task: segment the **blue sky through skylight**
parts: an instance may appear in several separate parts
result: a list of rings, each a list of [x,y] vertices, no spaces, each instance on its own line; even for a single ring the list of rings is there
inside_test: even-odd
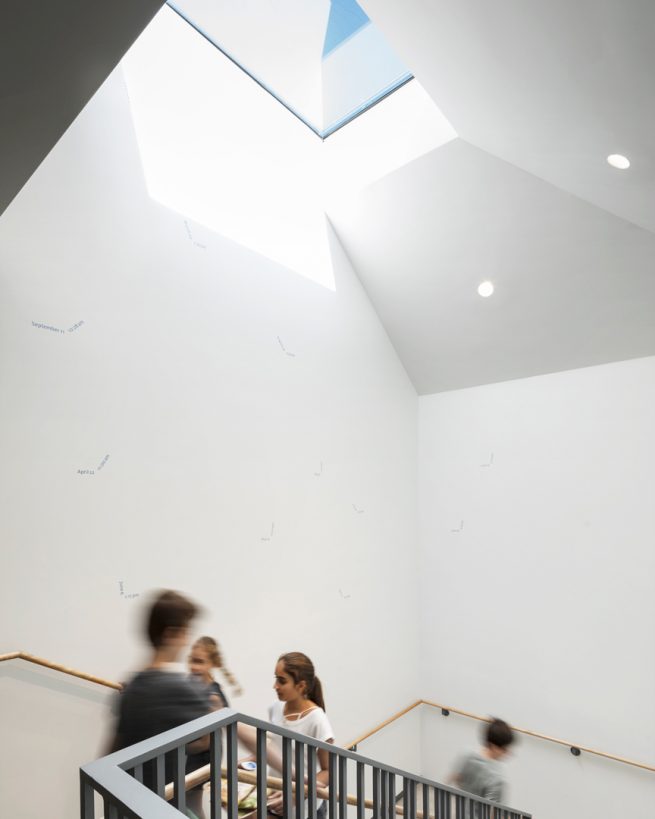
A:
[[[412,74],[397,57],[383,36],[355,0],[197,0],[169,0],[170,7],[322,138],[330,135],[412,78]]]
[[[325,39],[323,53],[323,60],[335,49],[370,21],[359,5],[353,0],[331,0],[331,5]]]

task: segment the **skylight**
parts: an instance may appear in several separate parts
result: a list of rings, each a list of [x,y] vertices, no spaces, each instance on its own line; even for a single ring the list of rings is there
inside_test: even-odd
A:
[[[412,74],[396,56],[382,35],[355,0],[237,0],[169,0],[169,6],[287,108],[321,138],[328,136],[412,79]]]
[[[329,289],[336,289],[330,234],[325,216],[342,201],[351,202],[358,191],[409,162],[457,137],[456,132],[416,79],[326,140],[321,140],[267,92],[167,6],[162,7],[121,62],[148,193],[155,201],[179,213],[179,240],[185,245],[193,232],[195,252],[210,258],[213,233],[217,233]],[[248,0],[235,0],[234,7],[237,12]]]

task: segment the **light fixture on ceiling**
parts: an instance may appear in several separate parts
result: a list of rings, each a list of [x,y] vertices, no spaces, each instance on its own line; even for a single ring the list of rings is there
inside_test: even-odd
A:
[[[612,154],[607,157],[607,162],[613,167],[622,170],[628,169],[630,166],[630,162],[628,158],[622,155],[618,154]]]
[[[484,281],[478,286],[477,291],[481,297],[486,298],[492,295],[494,291],[494,284],[490,281]]]

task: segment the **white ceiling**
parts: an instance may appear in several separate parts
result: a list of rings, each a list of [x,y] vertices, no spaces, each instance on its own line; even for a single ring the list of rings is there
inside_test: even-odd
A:
[[[652,0],[500,0],[359,0],[369,16],[378,25],[460,136],[329,209],[330,217],[420,394],[647,355],[655,354],[655,107],[653,103],[655,4]],[[31,122],[35,114],[50,123],[44,102],[28,89],[11,98],[31,113],[25,123],[15,111],[2,133],[12,138],[4,156],[28,155],[23,131],[37,134]],[[623,153],[633,161],[629,172],[616,171],[604,162],[608,153]],[[6,173],[7,202],[25,178],[23,164],[14,162],[24,176]],[[474,292],[478,283],[488,277],[497,284],[494,296],[484,301]],[[140,14],[150,15],[159,2],[139,0]],[[46,149],[47,140],[30,154],[31,169]],[[66,76],[79,77],[79,66],[69,59]],[[121,36],[129,43],[127,18]],[[23,47],[28,40],[22,35],[14,39]],[[9,61],[19,59],[9,48]]]
[[[650,46],[655,25],[655,4],[638,0],[589,0],[580,2],[517,0],[492,4],[485,0],[364,0],[364,9],[381,28],[461,137],[382,179],[329,215],[420,394],[655,354],[655,214],[655,115],[651,88],[655,70],[655,50]],[[624,153],[633,163],[626,173],[611,168],[604,160],[609,153]],[[485,301],[474,290],[486,277],[496,282],[496,294]]]

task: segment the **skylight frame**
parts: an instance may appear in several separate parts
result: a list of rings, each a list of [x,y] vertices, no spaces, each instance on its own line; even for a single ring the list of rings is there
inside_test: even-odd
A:
[[[268,85],[247,68],[228,51],[173,4],[175,0],[167,0],[166,5],[173,11],[187,24],[239,69],[278,102],[297,119],[313,132],[319,139],[323,140],[335,133],[384,100],[415,78],[408,70],[405,76],[384,88],[369,101],[364,102],[349,112],[334,124],[323,130],[319,129],[288,103]]]

